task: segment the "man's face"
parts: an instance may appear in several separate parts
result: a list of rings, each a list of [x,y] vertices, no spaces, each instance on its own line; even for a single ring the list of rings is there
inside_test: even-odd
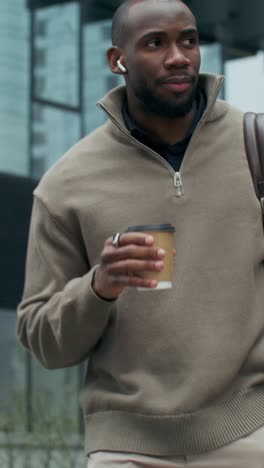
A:
[[[198,36],[195,19],[186,6],[176,1],[151,0],[133,5],[129,11],[127,35],[128,39],[124,49],[124,55],[128,73],[126,77],[128,96],[132,99],[136,97],[146,112],[168,118],[183,117],[192,110],[196,94],[200,65],[200,53]]]

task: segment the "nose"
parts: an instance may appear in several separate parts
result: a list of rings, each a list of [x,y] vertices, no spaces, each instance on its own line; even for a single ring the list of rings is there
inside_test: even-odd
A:
[[[187,68],[190,64],[191,63],[189,58],[184,55],[184,52],[177,44],[173,43],[170,47],[167,54],[165,58],[165,62],[164,63],[166,68]]]

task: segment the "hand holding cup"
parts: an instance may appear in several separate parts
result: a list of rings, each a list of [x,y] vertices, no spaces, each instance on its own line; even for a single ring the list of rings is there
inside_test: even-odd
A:
[[[164,269],[165,263],[172,266],[168,267],[171,272],[169,280],[171,281],[173,258],[173,240],[174,228],[170,227],[171,228],[169,236],[170,242],[165,243],[165,248],[157,243],[158,239],[155,235],[155,231],[148,230],[140,232],[139,230],[140,226],[129,227],[126,232],[121,234],[118,239],[118,246],[113,244],[113,238],[109,238],[105,243],[100,259],[100,264],[95,273],[93,283],[93,288],[96,294],[107,300],[114,300],[121,294],[126,287],[135,287],[139,289],[150,290],[158,288],[160,283],[159,276]],[[168,262],[167,255],[171,258]]]

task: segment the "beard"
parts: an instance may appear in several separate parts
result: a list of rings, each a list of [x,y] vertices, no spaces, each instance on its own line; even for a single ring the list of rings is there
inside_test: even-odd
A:
[[[147,82],[143,78],[139,79],[132,84],[132,88],[135,95],[139,100],[144,108],[145,112],[150,113],[157,116],[165,118],[172,119],[179,117],[185,117],[193,108],[197,94],[197,90],[198,84],[196,83],[191,92],[188,96],[184,97],[175,95],[171,97],[166,97],[159,95],[147,85]]]

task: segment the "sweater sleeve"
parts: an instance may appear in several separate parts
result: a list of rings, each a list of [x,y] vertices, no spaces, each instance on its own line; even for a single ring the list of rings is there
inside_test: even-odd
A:
[[[31,351],[44,366],[51,369],[62,368],[77,364],[83,361],[101,337],[108,323],[113,304],[98,297],[94,292],[91,285],[95,267],[89,271],[88,261],[75,237],[65,230],[61,224],[54,218],[40,200],[35,198],[33,207],[28,246],[24,292],[21,302],[18,307],[17,332],[19,338],[23,345]]]

